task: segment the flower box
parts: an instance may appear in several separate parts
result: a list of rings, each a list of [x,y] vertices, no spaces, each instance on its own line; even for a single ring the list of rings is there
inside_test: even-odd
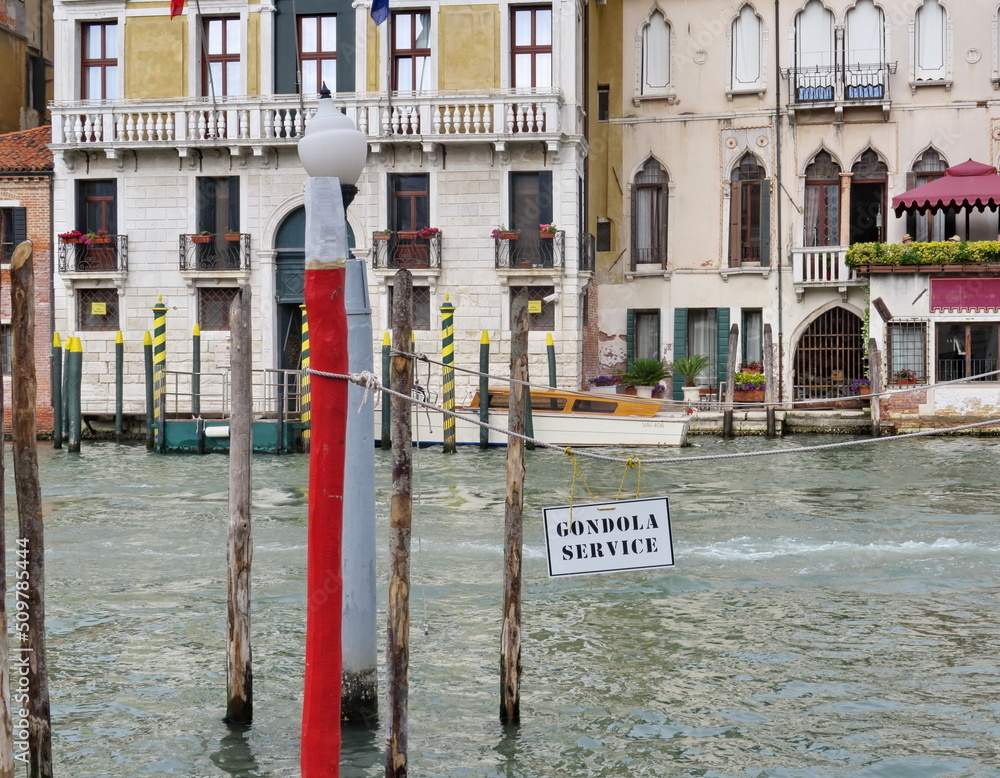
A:
[[[225,239],[230,242],[239,242],[242,236],[240,233],[228,233],[225,235]]]
[[[519,240],[519,233],[513,232],[501,232],[497,234],[497,238],[501,240]]]
[[[196,235],[192,235],[191,238],[192,242],[196,244],[206,244],[210,242],[212,237],[211,235],[203,235],[200,234]]]
[[[540,230],[539,234],[541,239],[549,239],[554,238],[556,234],[556,230]]]
[[[81,237],[61,237],[60,239],[63,244],[79,244],[83,241]]]
[[[616,395],[618,392],[618,386],[592,386],[588,389],[591,393],[595,393],[609,395]]]
[[[373,233],[373,240],[378,241],[388,241],[392,237],[392,233],[386,232],[388,233]]]
[[[734,402],[741,403],[763,403],[765,398],[765,388],[758,388],[756,389],[734,389]]]
[[[105,245],[111,243],[111,236],[105,235],[100,235],[89,238],[90,243],[94,245]]]

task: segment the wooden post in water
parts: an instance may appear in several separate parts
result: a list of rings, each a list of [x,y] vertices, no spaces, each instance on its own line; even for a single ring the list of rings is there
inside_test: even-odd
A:
[[[116,370],[115,375],[115,432],[116,440],[121,441],[123,434],[123,386],[124,352],[123,336],[120,330],[116,332],[115,343]]]
[[[880,355],[876,338],[869,338],[869,367],[870,389],[871,394],[870,401],[871,433],[872,437],[879,437],[881,433],[880,418],[881,414],[880,399],[879,395],[882,391],[881,364]]]
[[[192,334],[192,364],[191,387],[191,401],[192,407],[191,411],[194,418],[199,418],[201,414],[201,335],[200,324],[196,323],[193,327]]]
[[[733,438],[733,416],[735,384],[735,375],[737,363],[739,346],[739,326],[735,322],[730,327],[727,361],[726,392],[726,400],[723,418],[723,438]]]
[[[380,447],[384,450],[391,449],[391,402],[388,395],[383,395],[381,407],[381,432]],[[382,380],[383,386],[390,386],[391,378],[391,335],[387,331],[383,337],[383,342],[381,354],[382,362]]]
[[[145,392],[146,396],[146,448],[150,451],[155,450],[154,421],[156,414],[154,396],[154,367],[152,338],[148,330],[144,335]]]
[[[524,460],[525,443],[521,438],[509,437],[507,450],[504,549],[504,583],[500,653],[500,721],[504,724],[518,724],[520,720],[521,634],[521,569],[523,538]],[[515,301],[512,314],[511,353],[510,375],[512,379],[508,415],[508,427],[512,432],[524,434],[526,385],[518,382],[527,380],[528,313],[526,299],[520,295]]]
[[[766,379],[765,390],[766,416],[766,434],[768,438],[776,438],[776,423],[774,402],[776,395],[774,385],[778,379],[774,372],[776,363],[773,351],[773,339],[771,326],[768,322],[763,329],[763,363],[762,368]]]
[[[386,720],[387,726],[385,778],[402,778],[408,774],[408,676],[409,654],[409,572],[412,508],[411,481],[412,473],[411,450],[412,442],[411,419],[411,404],[405,398],[409,397],[412,380],[410,359],[400,354],[409,352],[411,345],[412,276],[404,268],[395,274],[393,281],[393,348],[398,354],[392,357],[390,388],[404,396],[391,398],[392,479],[389,546],[391,563],[388,591],[388,606],[386,649],[387,683]]]
[[[482,330],[480,346],[479,381],[479,419],[484,424],[489,422],[489,391],[490,342],[487,330]],[[479,447],[484,450],[489,447],[489,429],[481,425],[479,429],[480,440]]]
[[[78,453],[81,447],[82,431],[82,340],[78,337],[71,337],[68,342],[67,355],[67,369],[69,391],[68,402],[68,433],[67,450],[72,453]]]
[[[0,634],[2,638],[0,642],[0,778],[14,778],[13,739],[13,728],[9,666],[9,654],[8,625],[6,604],[7,600],[6,549],[6,518],[5,489],[0,489]],[[5,433],[3,414],[4,408],[4,380],[0,370],[0,484],[5,484],[5,458],[3,441]],[[57,333],[54,337],[53,354],[53,367],[56,359],[56,344],[59,338]],[[5,344],[0,341],[0,349],[5,349]]]
[[[63,401],[62,397],[63,381],[62,375],[63,365],[63,351],[59,334],[54,332],[51,356],[51,391],[53,414],[53,448],[62,449],[63,439],[62,432],[64,423],[63,416]]]
[[[546,333],[546,345],[548,364],[549,387],[553,388],[557,388],[557,368],[554,341],[552,333]]]
[[[28,710],[28,775],[32,778],[50,778],[53,774],[51,740],[50,704],[47,677],[44,594],[44,540],[36,438],[36,380],[34,350],[34,286],[31,242],[25,241],[16,248],[11,261],[12,379],[13,460],[19,523],[17,554],[18,587],[15,602],[18,608],[24,603],[27,614],[27,633],[22,633],[15,654],[20,677],[27,677],[27,702],[22,707]],[[21,570],[28,575],[22,580]]]
[[[251,634],[251,584],[252,542],[251,507],[252,421],[251,286],[243,285],[235,296],[229,311],[231,339],[231,403],[229,477],[230,486],[227,543],[228,583],[227,620],[227,704],[226,721],[232,724],[251,724],[253,712],[253,688]]]

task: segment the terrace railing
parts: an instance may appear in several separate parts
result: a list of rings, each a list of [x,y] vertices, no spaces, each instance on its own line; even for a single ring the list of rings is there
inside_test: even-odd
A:
[[[61,238],[58,250],[58,267],[60,273],[92,273],[123,272],[127,271],[127,256],[128,240],[126,235],[107,235],[94,238]]]

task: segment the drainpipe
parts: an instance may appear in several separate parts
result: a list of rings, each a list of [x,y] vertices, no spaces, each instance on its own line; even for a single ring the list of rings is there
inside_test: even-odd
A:
[[[777,277],[777,338],[778,350],[777,359],[778,389],[777,402],[783,401],[783,381],[779,379],[783,374],[783,295],[782,272],[783,259],[782,224],[782,142],[781,127],[780,52],[780,0],[774,0],[775,48],[775,97],[774,126],[776,157],[775,173],[777,185],[774,199],[776,204],[776,256],[778,268]]]

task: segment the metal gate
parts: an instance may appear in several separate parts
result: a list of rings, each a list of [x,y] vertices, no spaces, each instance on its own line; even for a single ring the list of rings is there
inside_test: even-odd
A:
[[[842,308],[835,308],[819,316],[804,332],[795,348],[793,382],[795,399],[833,399],[851,395],[851,381],[864,375],[864,365],[862,327],[863,323],[860,317]]]

